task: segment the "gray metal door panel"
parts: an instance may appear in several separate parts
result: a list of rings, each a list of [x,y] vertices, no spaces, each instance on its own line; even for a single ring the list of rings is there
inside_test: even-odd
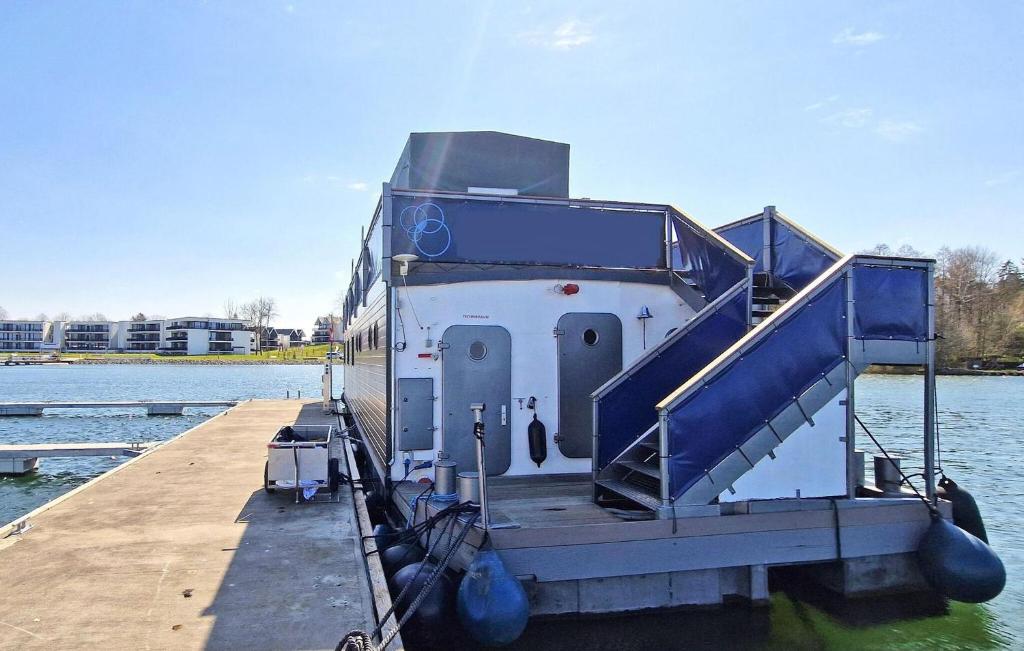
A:
[[[487,404],[484,412],[486,465],[487,475],[503,474],[511,464],[511,339],[507,330],[499,326],[459,326],[446,328],[442,338],[442,387],[443,427],[442,446],[456,464],[459,472],[476,470],[476,441],[473,435],[474,418],[469,406],[473,403],[480,402]]]
[[[557,439],[559,448],[563,455],[574,458],[591,457],[593,445],[593,404],[590,394],[622,369],[622,323],[616,315],[607,313],[568,313],[561,316],[558,322],[558,363],[559,417]]]
[[[433,378],[398,378],[397,383],[396,409],[398,418],[398,449],[404,451],[433,449],[434,439],[434,409]]]

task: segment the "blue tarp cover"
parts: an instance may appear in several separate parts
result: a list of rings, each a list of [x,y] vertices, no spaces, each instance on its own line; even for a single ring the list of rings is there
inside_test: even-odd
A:
[[[778,279],[783,281],[795,291],[799,291],[808,285],[836,262],[837,258],[807,241],[806,237],[778,220],[772,220],[772,273]]]
[[[700,317],[680,338],[649,361],[598,401],[598,468],[602,469],[658,420],[654,406],[746,333],[747,291],[739,291],[735,297],[722,304],[718,310]]]
[[[844,276],[839,276],[796,313],[792,314],[704,387],[692,393],[669,412],[669,466],[671,495],[678,496],[788,405],[798,396],[844,359],[846,324],[844,317],[846,294]]]
[[[855,307],[854,332],[857,339],[872,339],[926,341],[928,333],[927,315],[928,311],[928,274],[925,268],[892,267],[855,264],[853,273]]]
[[[715,229],[718,234],[744,253],[755,260],[754,273],[764,272],[764,227],[762,219],[755,221],[726,228]]]
[[[680,219],[674,217],[672,221],[677,239],[676,245],[679,255],[675,269],[695,281],[709,303],[723,295],[737,283],[747,277],[747,265],[726,252],[724,245],[709,239],[702,233],[698,233]]]
[[[661,212],[601,209],[554,204],[535,204],[520,202],[395,196],[392,205],[392,254],[410,253],[419,256],[421,261],[586,266],[617,268],[667,268],[665,245],[665,214]]]

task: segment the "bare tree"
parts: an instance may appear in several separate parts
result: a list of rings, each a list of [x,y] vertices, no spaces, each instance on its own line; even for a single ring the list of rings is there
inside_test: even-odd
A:
[[[255,335],[257,354],[262,353],[263,313],[261,299],[257,299],[245,303],[240,307],[239,312],[241,316],[253,329]]]
[[[943,247],[937,254],[936,283],[937,304],[936,319],[943,338],[940,342],[939,355],[944,362],[957,362],[972,358],[981,359],[994,354],[1000,346],[1009,341],[1015,321],[1011,312],[1015,301],[1009,296],[1000,296],[996,287],[997,258],[993,252],[981,247],[965,247],[954,249]]]
[[[870,255],[887,256],[912,257],[924,257],[924,254],[908,244],[901,245],[896,250],[886,243],[880,243],[869,249],[862,250],[859,253]]]
[[[903,244],[896,251],[896,256],[919,258],[925,257],[924,253],[916,249],[912,246],[908,244]]]
[[[238,306],[233,299],[229,298],[223,302],[223,312],[225,318],[234,319],[238,319],[240,311]]]
[[[40,313],[36,315],[35,320],[38,321],[47,321],[49,320],[48,316],[44,313]]]
[[[140,312],[131,317],[131,321],[136,322],[142,322],[147,320],[146,314]]]
[[[64,322],[73,321],[74,319],[73,315],[65,310],[54,315],[53,320],[55,321]]]
[[[255,300],[257,317],[258,332],[262,332],[271,327],[271,323],[279,314],[277,308],[276,299],[260,296]]]
[[[8,313],[1,305],[0,307],[0,319],[7,319],[8,317]]]
[[[892,249],[887,243],[879,243],[872,248],[863,250],[858,253],[869,255],[890,256],[892,255]]]
[[[84,315],[79,319],[82,321],[108,321],[107,317],[103,313],[98,312]]]

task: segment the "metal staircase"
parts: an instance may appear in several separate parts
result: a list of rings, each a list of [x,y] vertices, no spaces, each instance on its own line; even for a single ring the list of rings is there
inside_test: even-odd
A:
[[[750,314],[760,322],[707,365],[685,379],[679,387],[656,405],[657,422],[605,465],[594,464],[597,502],[624,499],[663,518],[678,513],[677,508],[710,504],[804,424],[814,425],[814,415],[848,387],[870,363],[923,364],[933,338],[931,262],[913,259],[848,256],[836,262],[797,293],[783,283],[773,283],[770,273],[755,279]],[[596,414],[600,416],[600,401],[596,398]]]
[[[612,498],[619,497],[624,498],[646,509],[655,510],[661,505],[661,460],[659,452],[659,431],[656,423],[604,469],[595,483],[600,490],[611,494]],[[773,281],[771,274],[757,272],[753,277],[753,283],[749,323],[755,327],[781,308],[793,294],[792,289]],[[689,281],[688,286],[696,291],[700,291],[700,287]]]
[[[751,317],[751,325],[756,326],[784,305],[793,292],[787,287],[773,283],[769,274],[760,273],[754,275],[754,282],[752,290]]]

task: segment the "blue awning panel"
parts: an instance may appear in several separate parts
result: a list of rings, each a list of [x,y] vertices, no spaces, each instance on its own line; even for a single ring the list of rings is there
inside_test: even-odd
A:
[[[678,263],[675,269],[695,282],[709,304],[747,277],[747,265],[728,253],[724,245],[695,230],[678,218],[672,219],[676,235],[676,248],[679,254]]]
[[[853,271],[853,280],[855,307],[854,331],[856,339],[871,339],[925,341],[928,335],[928,288],[929,276],[926,268],[910,267],[877,266],[856,264]]]
[[[772,221],[772,272],[775,278],[783,281],[795,291],[800,291],[836,262],[837,258],[832,254],[811,243],[805,235],[791,228],[786,224],[776,219]]]
[[[392,253],[417,255],[421,261],[453,263],[562,265],[585,267],[666,269],[665,216],[664,211],[619,210],[553,203],[531,203],[514,201],[395,196],[392,201]]]
[[[718,234],[755,261],[754,273],[759,273],[765,271],[764,258],[764,221],[759,220],[724,228],[715,229]]]

